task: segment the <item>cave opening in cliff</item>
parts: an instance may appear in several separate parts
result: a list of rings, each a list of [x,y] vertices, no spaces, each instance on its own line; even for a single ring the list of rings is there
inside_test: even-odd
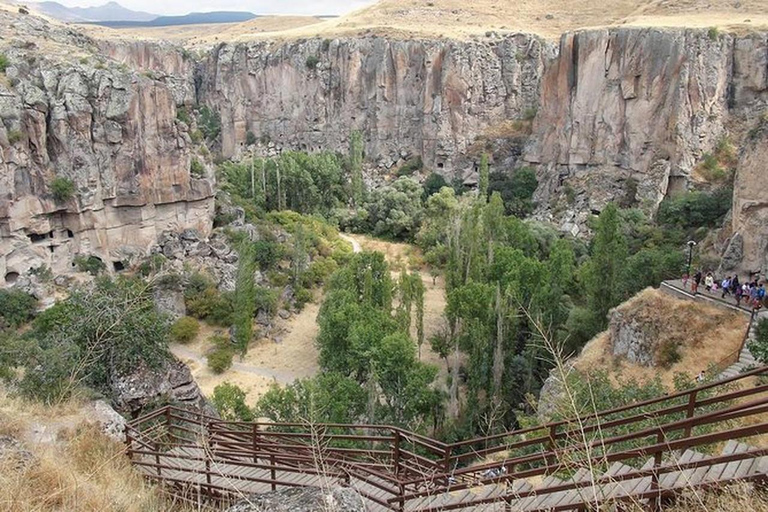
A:
[[[5,282],[8,284],[13,284],[17,281],[20,276],[21,275],[17,272],[12,271],[5,274]]]
[[[28,234],[28,237],[32,243],[35,243],[45,241],[46,239],[53,238],[53,233],[51,230],[51,232],[43,234],[33,233]]]
[[[115,272],[120,272],[125,270],[125,264],[121,261],[114,261],[113,264],[113,268]]]
[[[68,229],[67,228],[66,233],[68,238],[74,238],[74,234],[72,230]]]

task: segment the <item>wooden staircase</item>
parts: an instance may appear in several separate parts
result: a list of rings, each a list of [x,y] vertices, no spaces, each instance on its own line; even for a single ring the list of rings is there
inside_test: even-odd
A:
[[[762,367],[687,391],[555,423],[449,444],[389,425],[320,425],[226,422],[167,405],[126,425],[127,452],[136,468],[148,478],[158,481],[177,495],[212,500],[223,505],[256,494],[283,487],[346,486],[356,489],[374,511],[430,512],[439,510],[532,511],[582,510],[622,502],[651,507],[685,489],[718,486],[737,481],[760,481],[768,479],[768,451],[764,436],[768,431],[768,367]]]

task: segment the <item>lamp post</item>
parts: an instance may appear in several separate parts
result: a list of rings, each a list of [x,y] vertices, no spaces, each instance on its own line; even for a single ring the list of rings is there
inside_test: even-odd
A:
[[[690,280],[690,275],[692,259],[692,255],[693,247],[697,245],[695,241],[691,240],[687,242],[688,250],[687,270],[686,274]]]

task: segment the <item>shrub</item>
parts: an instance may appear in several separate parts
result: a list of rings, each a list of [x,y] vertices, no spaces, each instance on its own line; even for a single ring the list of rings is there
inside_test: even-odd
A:
[[[679,344],[672,340],[665,340],[659,347],[656,356],[657,364],[662,367],[668,369],[674,364],[680,361],[682,357],[679,350]]]
[[[70,179],[62,177],[55,177],[52,181],[50,185],[52,195],[56,202],[64,202],[68,201],[74,197],[75,189],[74,183]]]
[[[719,37],[719,29],[716,27],[710,27],[707,32],[709,39],[714,41],[718,39]]]
[[[21,131],[17,130],[10,130],[7,134],[8,142],[12,145],[17,143],[21,140],[23,135]]]
[[[686,193],[664,200],[660,205],[657,215],[657,219],[660,224],[670,227],[678,227],[683,229],[701,227],[715,227],[731,207],[732,199],[732,192],[730,188],[722,188],[710,193],[695,191]]]
[[[305,63],[307,68],[311,70],[315,70],[320,61],[318,57],[314,55],[309,55],[311,56],[308,56]]]
[[[399,176],[409,176],[423,168],[423,162],[421,156],[417,156],[407,160],[405,164],[398,169],[397,174]]]
[[[298,288],[295,292],[295,304],[297,309],[301,310],[308,303],[313,301],[312,293],[308,289],[304,288]]]
[[[213,140],[217,138],[221,130],[221,118],[219,114],[206,106],[200,108],[198,116],[198,122],[199,128],[206,139]]]
[[[33,318],[37,305],[37,299],[30,295],[20,290],[0,290],[0,328],[5,327],[18,327],[28,322]]]
[[[232,322],[232,302],[230,294],[221,294],[216,288],[211,286],[199,293],[190,293],[189,290],[185,291],[185,302],[189,315],[199,319],[204,320],[211,324],[226,327],[230,326]]]
[[[255,257],[261,271],[267,271],[275,268],[283,256],[283,249],[281,245],[275,242],[266,240],[260,240],[254,243]]]
[[[10,64],[10,62],[6,55],[0,53],[0,73],[4,73],[6,71]]]
[[[322,50],[323,52],[327,52],[329,49],[332,41],[330,41],[332,40],[327,38],[325,39],[324,39],[321,45]]]
[[[252,131],[248,131],[246,134],[246,145],[252,145],[256,144],[257,140],[256,136],[255,135]]]
[[[523,119],[527,121],[531,121],[536,117],[537,113],[537,108],[535,107],[529,107],[524,110],[523,115]]]
[[[171,326],[170,333],[172,339],[180,343],[187,343],[193,340],[198,335],[200,327],[198,321],[194,318],[186,316],[179,319]]]
[[[198,129],[190,132],[190,136],[191,140],[194,144],[200,144],[203,140],[203,136],[202,132]]]
[[[427,178],[424,182],[423,187],[424,191],[422,196],[426,199],[438,192],[444,187],[449,186],[444,177],[442,175],[432,172]]]
[[[254,290],[254,299],[256,310],[264,310],[268,315],[272,316],[276,313],[279,300],[279,297],[277,291],[263,286],[257,286]]]
[[[753,340],[749,344],[748,348],[757,360],[764,364],[768,362],[768,319],[763,318],[755,325],[755,335]]]
[[[246,393],[241,388],[234,384],[227,382],[214,387],[212,402],[222,419],[226,421],[242,421],[249,422],[254,419],[253,411],[246,405],[245,401]]]
[[[214,344],[214,348],[207,354],[207,363],[210,370],[216,374],[222,374],[232,366],[234,351],[227,339],[222,336],[219,335],[212,337],[210,341]]]
[[[74,258],[73,262],[79,271],[88,273],[94,276],[98,275],[105,271],[106,267],[102,260],[95,256],[83,256],[81,255]]]
[[[198,178],[202,178],[204,174],[205,170],[203,165],[198,159],[193,157],[190,163],[190,174],[194,177]]]
[[[189,113],[185,107],[182,107],[177,110],[177,120],[178,120],[188,125],[192,124],[191,123],[191,118],[189,114]]]

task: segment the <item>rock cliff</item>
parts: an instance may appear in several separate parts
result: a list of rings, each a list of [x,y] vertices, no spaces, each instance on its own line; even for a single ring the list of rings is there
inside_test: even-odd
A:
[[[320,149],[347,151],[349,132],[359,129],[364,135],[367,156],[381,167],[388,168],[407,156],[420,156],[428,167],[448,174],[466,170],[456,168],[464,150],[489,126],[507,119],[518,119],[535,110],[538,103],[540,79],[545,63],[554,56],[554,47],[537,37],[519,34],[499,40],[471,42],[415,40],[403,41],[379,38],[323,40],[313,39],[277,45],[273,43],[223,44],[214,49],[202,67],[200,99],[222,113],[222,150],[225,157],[238,154],[249,130],[257,137],[287,147],[312,151]]]
[[[752,34],[741,36],[699,30],[621,29],[570,32],[561,38],[558,57],[548,66],[542,79],[540,106],[524,157],[528,163],[537,167],[540,184],[536,194],[541,217],[558,223],[564,229],[578,235],[591,212],[599,212],[606,203],[626,196],[630,177],[638,187],[634,200],[652,211],[667,194],[687,189],[692,183],[691,171],[704,153],[712,150],[729,125],[749,117],[768,103],[768,64],[768,34]]]
[[[180,75],[167,80],[133,70],[129,65],[141,62],[141,51],[115,47],[109,52],[128,61],[122,64],[106,58],[96,42],[70,29],[52,25],[38,18],[0,12],[2,31],[1,49],[10,62],[0,83],[0,274],[8,283],[29,270],[45,264],[60,274],[70,269],[75,255],[94,255],[109,267],[119,268],[139,255],[145,254],[162,231],[194,228],[205,234],[211,230],[213,210],[213,179],[190,176],[191,143],[187,126],[176,119],[176,105],[192,100],[194,88],[189,89],[190,78]],[[56,182],[74,185],[74,190],[55,197],[51,186]],[[154,57],[176,72],[186,70],[171,68],[172,57]]]

